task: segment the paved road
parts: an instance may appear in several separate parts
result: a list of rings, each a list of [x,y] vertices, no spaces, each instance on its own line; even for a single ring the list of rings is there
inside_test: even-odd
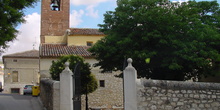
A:
[[[39,101],[38,97],[33,97],[30,95],[26,95],[10,94],[6,94],[0,93],[0,110],[43,110],[43,109]]]

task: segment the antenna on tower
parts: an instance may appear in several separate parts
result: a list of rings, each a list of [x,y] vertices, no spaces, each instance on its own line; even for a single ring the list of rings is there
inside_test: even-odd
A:
[[[33,47],[33,50],[35,50],[36,40],[36,36],[35,38],[35,42],[33,42],[33,46],[32,44]]]

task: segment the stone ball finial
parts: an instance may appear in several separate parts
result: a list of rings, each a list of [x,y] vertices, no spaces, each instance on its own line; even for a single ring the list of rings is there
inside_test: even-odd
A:
[[[132,59],[130,58],[128,58],[127,61],[128,63],[132,63]]]
[[[132,64],[133,60],[130,58],[127,59],[128,65],[128,66],[132,66]]]
[[[69,67],[69,62],[67,62],[69,61],[65,62],[65,68],[68,67]]]
[[[66,35],[70,35],[71,30],[69,29],[66,30]]]

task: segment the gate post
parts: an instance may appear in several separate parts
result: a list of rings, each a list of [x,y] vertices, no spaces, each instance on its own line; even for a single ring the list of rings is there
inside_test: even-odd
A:
[[[127,63],[128,61],[128,65],[123,72],[124,89],[124,110],[137,110],[137,89],[136,85],[137,77],[137,73],[136,69],[132,66],[132,59],[130,58],[128,58]]]
[[[65,68],[62,72],[61,74],[60,72],[60,110],[73,110],[73,102],[72,97],[73,99],[73,93],[72,95],[73,91],[72,76],[73,75],[72,71],[69,68],[69,62],[66,62],[65,64]]]

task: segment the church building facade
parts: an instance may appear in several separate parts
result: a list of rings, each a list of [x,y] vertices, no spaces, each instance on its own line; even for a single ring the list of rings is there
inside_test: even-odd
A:
[[[99,40],[105,36],[104,34],[97,29],[85,28],[70,28],[69,25],[70,0],[42,0],[41,11],[41,32],[40,37],[41,43],[39,49],[39,58],[40,56],[39,65],[39,71],[42,78],[50,78],[49,69],[52,63],[52,61],[56,61],[60,56],[73,54],[75,55],[82,56],[85,60],[87,62],[91,65],[91,72],[95,75],[99,85],[98,89],[94,92],[88,95],[89,101],[89,107],[98,110],[102,110],[106,109],[123,110],[123,87],[121,78],[117,78],[113,76],[119,73],[100,73],[101,70],[97,67],[92,67],[97,61],[87,49],[89,48]],[[85,104],[84,100],[84,96],[82,96],[82,110]]]

